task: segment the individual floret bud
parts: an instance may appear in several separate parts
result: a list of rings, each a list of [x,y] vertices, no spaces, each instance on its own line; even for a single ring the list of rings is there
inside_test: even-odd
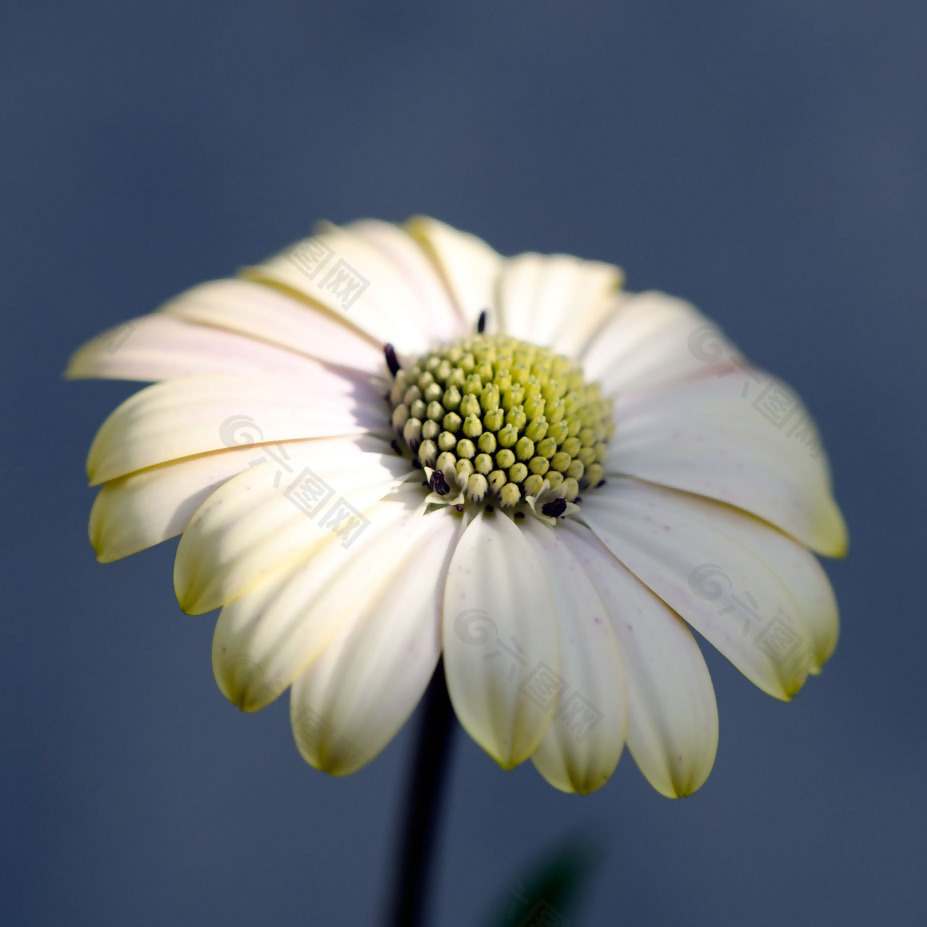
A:
[[[594,448],[586,446],[580,448],[577,457],[582,462],[584,466],[588,468],[588,466],[595,462],[595,453]]]
[[[512,426],[519,431],[524,427],[527,421],[527,416],[521,405],[517,405],[507,411],[505,417],[506,425]]]
[[[577,481],[572,478],[568,478],[563,481],[564,493],[563,497],[572,502],[579,493],[579,486]]]
[[[462,422],[461,416],[455,412],[448,412],[444,417],[442,423],[445,430],[456,434],[460,429]]]
[[[460,458],[472,459],[476,453],[476,449],[472,441],[468,439],[462,439],[457,442],[456,449],[457,456]]]
[[[410,406],[410,411],[411,417],[421,420],[425,419],[427,416],[427,407],[425,402],[420,399],[416,399]]]
[[[556,470],[565,473],[573,459],[566,453],[562,451],[558,451],[553,457],[551,461],[551,466]]]
[[[421,432],[422,422],[417,418],[409,418],[403,427],[403,437],[406,442],[411,448],[415,449],[421,439]]]
[[[523,481],[523,489],[526,496],[537,496],[542,490],[544,481],[544,477],[537,474],[531,474]]]
[[[528,469],[524,463],[519,462],[516,463],[508,469],[508,475],[511,482],[520,483],[528,476]]]
[[[418,460],[425,466],[433,467],[435,461],[437,457],[437,448],[434,442],[430,440],[423,440],[418,449]]]
[[[444,407],[437,400],[433,400],[428,403],[426,410],[426,415],[429,420],[436,422],[441,422],[445,413]]]
[[[497,440],[499,445],[504,448],[511,447],[515,445],[518,439],[518,431],[516,427],[510,424],[506,424],[497,434]]]
[[[498,431],[502,426],[504,422],[504,418],[505,412],[501,409],[496,409],[485,414],[483,418],[485,429],[493,432]]]
[[[479,437],[478,444],[480,450],[487,454],[491,454],[494,453],[497,447],[497,443],[495,435],[491,432],[484,431]]]
[[[449,411],[454,411],[459,407],[461,400],[461,394],[457,386],[451,385],[445,389],[441,401],[442,405]]]
[[[430,419],[422,423],[422,439],[435,440],[439,434],[441,430],[440,424],[436,421]]]
[[[507,481],[506,473],[502,469],[498,469],[491,471],[487,478],[490,488],[496,492],[500,491]]]
[[[535,474],[542,476],[549,470],[550,462],[545,458],[541,456],[535,456],[529,461],[528,466],[530,471]]]
[[[520,460],[525,461],[531,459],[535,452],[535,444],[530,438],[523,436],[516,442],[515,451],[516,457]]]
[[[408,406],[401,404],[394,409],[392,415],[392,423],[397,432],[401,434],[404,426],[410,416]]]
[[[581,444],[578,438],[574,437],[568,437],[563,443],[561,449],[572,457],[576,457],[580,449]]]
[[[455,468],[456,464],[456,457],[450,452],[445,451],[439,455],[436,462],[436,469],[443,471],[449,469]]]
[[[455,435],[448,431],[443,431],[438,435],[437,444],[440,451],[453,451],[456,447],[457,439]]]
[[[473,416],[479,416],[481,413],[479,401],[477,396],[468,393],[462,397],[458,411],[462,417]]]
[[[583,463],[578,459],[574,459],[569,466],[566,472],[568,477],[572,478],[578,481],[583,477],[585,470]]]
[[[561,422],[552,423],[549,427],[548,432],[549,437],[553,439],[558,445],[565,441],[568,436],[568,427],[567,423],[561,421]]]
[[[480,395],[480,405],[483,412],[489,412],[499,409],[500,405],[500,396],[498,387],[493,384],[487,384],[482,389]]]
[[[476,471],[484,475],[488,475],[493,470],[494,464],[493,458],[489,454],[481,453],[476,456],[474,460],[474,467]]]
[[[473,463],[467,459],[459,459],[456,464],[456,472],[458,476],[465,483],[474,472]]]
[[[526,436],[534,442],[538,442],[546,436],[548,428],[548,424],[544,416],[539,416],[530,421],[525,431]]]
[[[488,490],[488,482],[485,476],[480,473],[473,473],[468,477],[466,493],[471,502],[481,502]]]
[[[597,486],[602,479],[604,474],[604,471],[601,465],[597,463],[592,464],[586,468],[585,476],[586,478],[592,486]]]
[[[520,501],[521,495],[519,488],[516,484],[508,481],[499,492],[500,504],[504,507],[513,507]]]
[[[474,414],[468,414],[463,423],[462,428],[463,434],[470,438],[477,438],[482,432],[482,425],[478,416]]]
[[[495,457],[496,463],[498,467],[506,469],[510,467],[514,464],[516,459],[514,453],[509,449],[503,448],[496,453]]]
[[[546,437],[537,444],[536,449],[536,453],[544,458],[551,459],[557,451],[557,443],[553,437]]]

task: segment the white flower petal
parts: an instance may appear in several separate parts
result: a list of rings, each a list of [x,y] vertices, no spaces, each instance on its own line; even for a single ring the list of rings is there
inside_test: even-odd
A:
[[[606,605],[621,653],[627,685],[629,717],[628,746],[639,768],[654,788],[668,798],[690,795],[706,781],[714,762],[718,740],[718,712],[709,672],[695,639],[681,619],[637,579],[584,527],[567,520],[558,525],[564,540],[594,584]]]
[[[344,447],[342,438],[322,438],[267,445],[251,444],[173,461],[131,473],[103,484],[93,503],[88,534],[100,562],[111,562],[150,547],[181,533],[200,504],[227,480],[258,462],[277,459],[282,467],[288,466],[292,455],[304,455],[313,447],[317,448],[327,441],[340,442],[338,447]]]
[[[345,504],[363,514],[401,481],[410,477],[408,463],[388,450],[380,454],[369,449],[371,438],[324,442],[291,459],[286,472],[276,460],[260,464],[226,482],[203,502],[190,521],[178,546],[174,574],[175,590],[182,608],[189,613],[202,613],[232,601],[277,569],[331,540],[333,529],[346,514]]]
[[[500,321],[493,310],[496,305],[496,282],[505,260],[487,244],[472,234],[462,232],[436,220],[422,216],[415,216],[406,223],[406,229],[423,247],[438,269],[465,322],[466,329],[471,331],[483,309],[489,310],[485,331],[492,332],[500,330]]]
[[[388,551],[395,549],[403,528],[424,518],[421,494],[406,486],[386,499],[381,499],[364,509],[368,524],[346,545],[328,531],[315,548],[275,570],[248,592],[222,609],[215,631],[213,645],[213,670],[222,693],[245,711],[259,710],[279,695],[310,666],[336,636],[340,628],[350,626],[358,611],[373,601],[371,582],[378,581],[392,561]]]
[[[743,363],[741,355],[722,334],[719,329],[689,303],[659,292],[646,292],[637,294],[622,293],[614,299],[614,311],[579,354],[587,378],[601,383],[604,394],[609,396],[661,387],[676,381],[718,372]]]
[[[87,469],[92,486],[147,467],[240,443],[235,436],[240,431],[253,431],[254,444],[371,432],[387,434],[389,427],[382,390],[359,375],[353,377],[316,364],[301,378],[205,375],[161,382],[140,390],[115,409],[99,429],[88,454]]]
[[[622,663],[606,607],[567,544],[559,525],[551,527],[534,518],[527,518],[519,523],[528,546],[549,578],[549,586],[556,608],[562,660],[559,678],[550,675],[545,667],[539,667],[525,685],[525,694],[542,702],[553,699],[557,705],[553,722],[531,759],[546,780],[560,790],[586,794],[604,785],[617,766],[624,744],[627,728],[627,700]]]
[[[163,305],[158,312],[197,323],[231,331],[270,343],[318,360],[375,374],[384,372],[382,344],[351,326],[342,313],[336,315],[324,308],[307,305],[304,299],[256,282],[240,279],[221,279],[199,285],[179,295]]]
[[[257,266],[241,272],[246,278],[283,287],[302,296],[313,305],[324,307],[380,344],[392,343],[399,352],[423,353],[429,346],[428,331],[420,324],[427,313],[415,289],[394,264],[378,248],[348,229],[320,222],[315,235],[298,243]]]
[[[612,300],[624,277],[618,267],[598,262],[586,261],[566,255],[543,255],[526,252],[505,262],[498,284],[498,298],[503,330],[508,334],[531,342],[550,346],[555,352],[573,355],[611,310]]]
[[[835,649],[839,632],[839,621],[837,603],[828,578],[817,559],[805,547],[766,523],[726,505],[694,496],[685,496],[687,507],[692,513],[758,555],[770,570],[778,577],[789,592],[802,620],[812,638],[812,652],[814,661],[809,671],[816,674]]]
[[[624,478],[614,478],[601,488],[583,509],[583,520],[628,569],[667,603],[761,689],[784,701],[800,689],[813,662],[814,642],[791,595],[772,566],[765,562],[760,523],[732,511],[731,515],[756,526],[755,543],[748,548],[704,518],[702,511],[686,495]]]
[[[436,267],[419,243],[403,228],[394,224],[375,220],[363,220],[347,224],[346,229],[373,245],[394,264],[416,293],[418,298],[409,304],[409,312],[416,312],[420,324],[432,339],[443,342],[454,340],[470,332],[463,316],[452,299]]]
[[[842,516],[831,495],[829,470],[823,451],[815,444],[808,446],[767,419],[750,400],[759,396],[760,386],[753,384],[753,392],[744,398],[743,389],[755,374],[771,389],[785,389],[781,383],[754,370],[694,381],[650,395],[619,397],[615,404],[616,433],[611,443],[604,473],[627,475],[726,502],[771,522],[820,554],[840,556],[846,552],[847,535]],[[794,404],[793,421],[811,421],[793,394]]]
[[[505,768],[514,768],[537,749],[550,723],[555,705],[541,707],[528,697],[521,684],[524,675],[543,664],[554,673],[560,673],[560,642],[554,603],[543,569],[510,516],[481,512],[471,521],[458,544],[449,571],[445,595],[443,633],[445,672],[451,701],[464,729]]]
[[[363,578],[363,602],[357,602],[357,612],[345,622],[321,654],[294,682],[291,698],[291,717],[295,739],[304,758],[312,765],[335,775],[349,774],[372,760],[392,739],[418,703],[433,674],[441,652],[441,610],[443,603],[444,579],[462,527],[462,519],[437,510],[423,517],[420,511],[397,524],[384,536],[370,573]],[[312,621],[313,609],[302,619]]]
[[[221,330],[187,322],[165,314],[155,314],[136,319],[103,333],[82,346],[70,359],[65,375],[69,378],[110,378],[151,381],[209,373],[301,375],[312,368],[306,358],[275,346]]]

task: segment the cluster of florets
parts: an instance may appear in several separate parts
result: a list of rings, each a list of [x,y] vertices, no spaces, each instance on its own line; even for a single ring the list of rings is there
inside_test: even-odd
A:
[[[439,493],[451,475],[472,503],[492,499],[505,509],[540,495],[546,484],[560,498],[572,503],[583,489],[601,482],[609,438],[613,435],[612,400],[603,399],[598,383],[586,384],[581,367],[573,360],[507,336],[477,334],[431,352],[406,369],[390,364],[395,379],[390,394],[393,428],[423,467],[438,474],[431,484]]]

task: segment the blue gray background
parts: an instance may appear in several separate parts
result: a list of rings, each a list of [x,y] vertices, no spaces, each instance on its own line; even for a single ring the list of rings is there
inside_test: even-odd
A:
[[[673,803],[654,793],[626,754],[610,785],[588,798],[561,796],[526,766],[506,774],[463,735],[458,739],[431,922],[475,925],[550,848],[579,833],[597,841],[605,853],[571,924],[852,925],[924,923],[927,789],[925,729],[924,385],[927,140],[923,4],[901,2],[659,3],[97,2],[6,3],[0,17],[2,149],[0,230],[5,328],[0,343],[3,398],[4,611],[0,634],[0,919],[12,925],[373,925],[385,894],[413,732],[409,726],[370,768],[343,781],[310,770],[290,738],[285,700],[254,717],[241,715],[216,690],[209,663],[213,618],[183,616],[170,585],[174,542],[106,568],[96,563],[85,535],[92,494],[84,485],[83,460],[96,427],[132,385],[60,381],[67,354],[85,339],[204,279],[225,275],[306,233],[316,218],[402,217],[422,211],[482,235],[501,251],[564,251],[621,263],[632,289],[655,287],[693,299],[752,357],[796,386],[820,421],[853,540],[850,560],[827,565],[842,607],[842,638],[831,664],[788,706],[767,697],[709,652],[721,715],[721,742],[713,776],[695,797]]]

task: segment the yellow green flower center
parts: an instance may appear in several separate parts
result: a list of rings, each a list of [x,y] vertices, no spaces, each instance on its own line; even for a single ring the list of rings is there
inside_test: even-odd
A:
[[[586,383],[582,368],[573,360],[544,348],[504,335],[475,334],[421,356],[409,367],[400,367],[390,346],[385,351],[394,380],[390,394],[393,427],[401,440],[429,475],[431,490],[441,496],[452,494],[454,481],[470,502],[494,501],[505,509],[541,495],[573,503],[580,491],[601,482],[609,438],[613,435],[612,400],[603,398],[598,383]],[[545,514],[560,515],[566,503],[547,504]]]

